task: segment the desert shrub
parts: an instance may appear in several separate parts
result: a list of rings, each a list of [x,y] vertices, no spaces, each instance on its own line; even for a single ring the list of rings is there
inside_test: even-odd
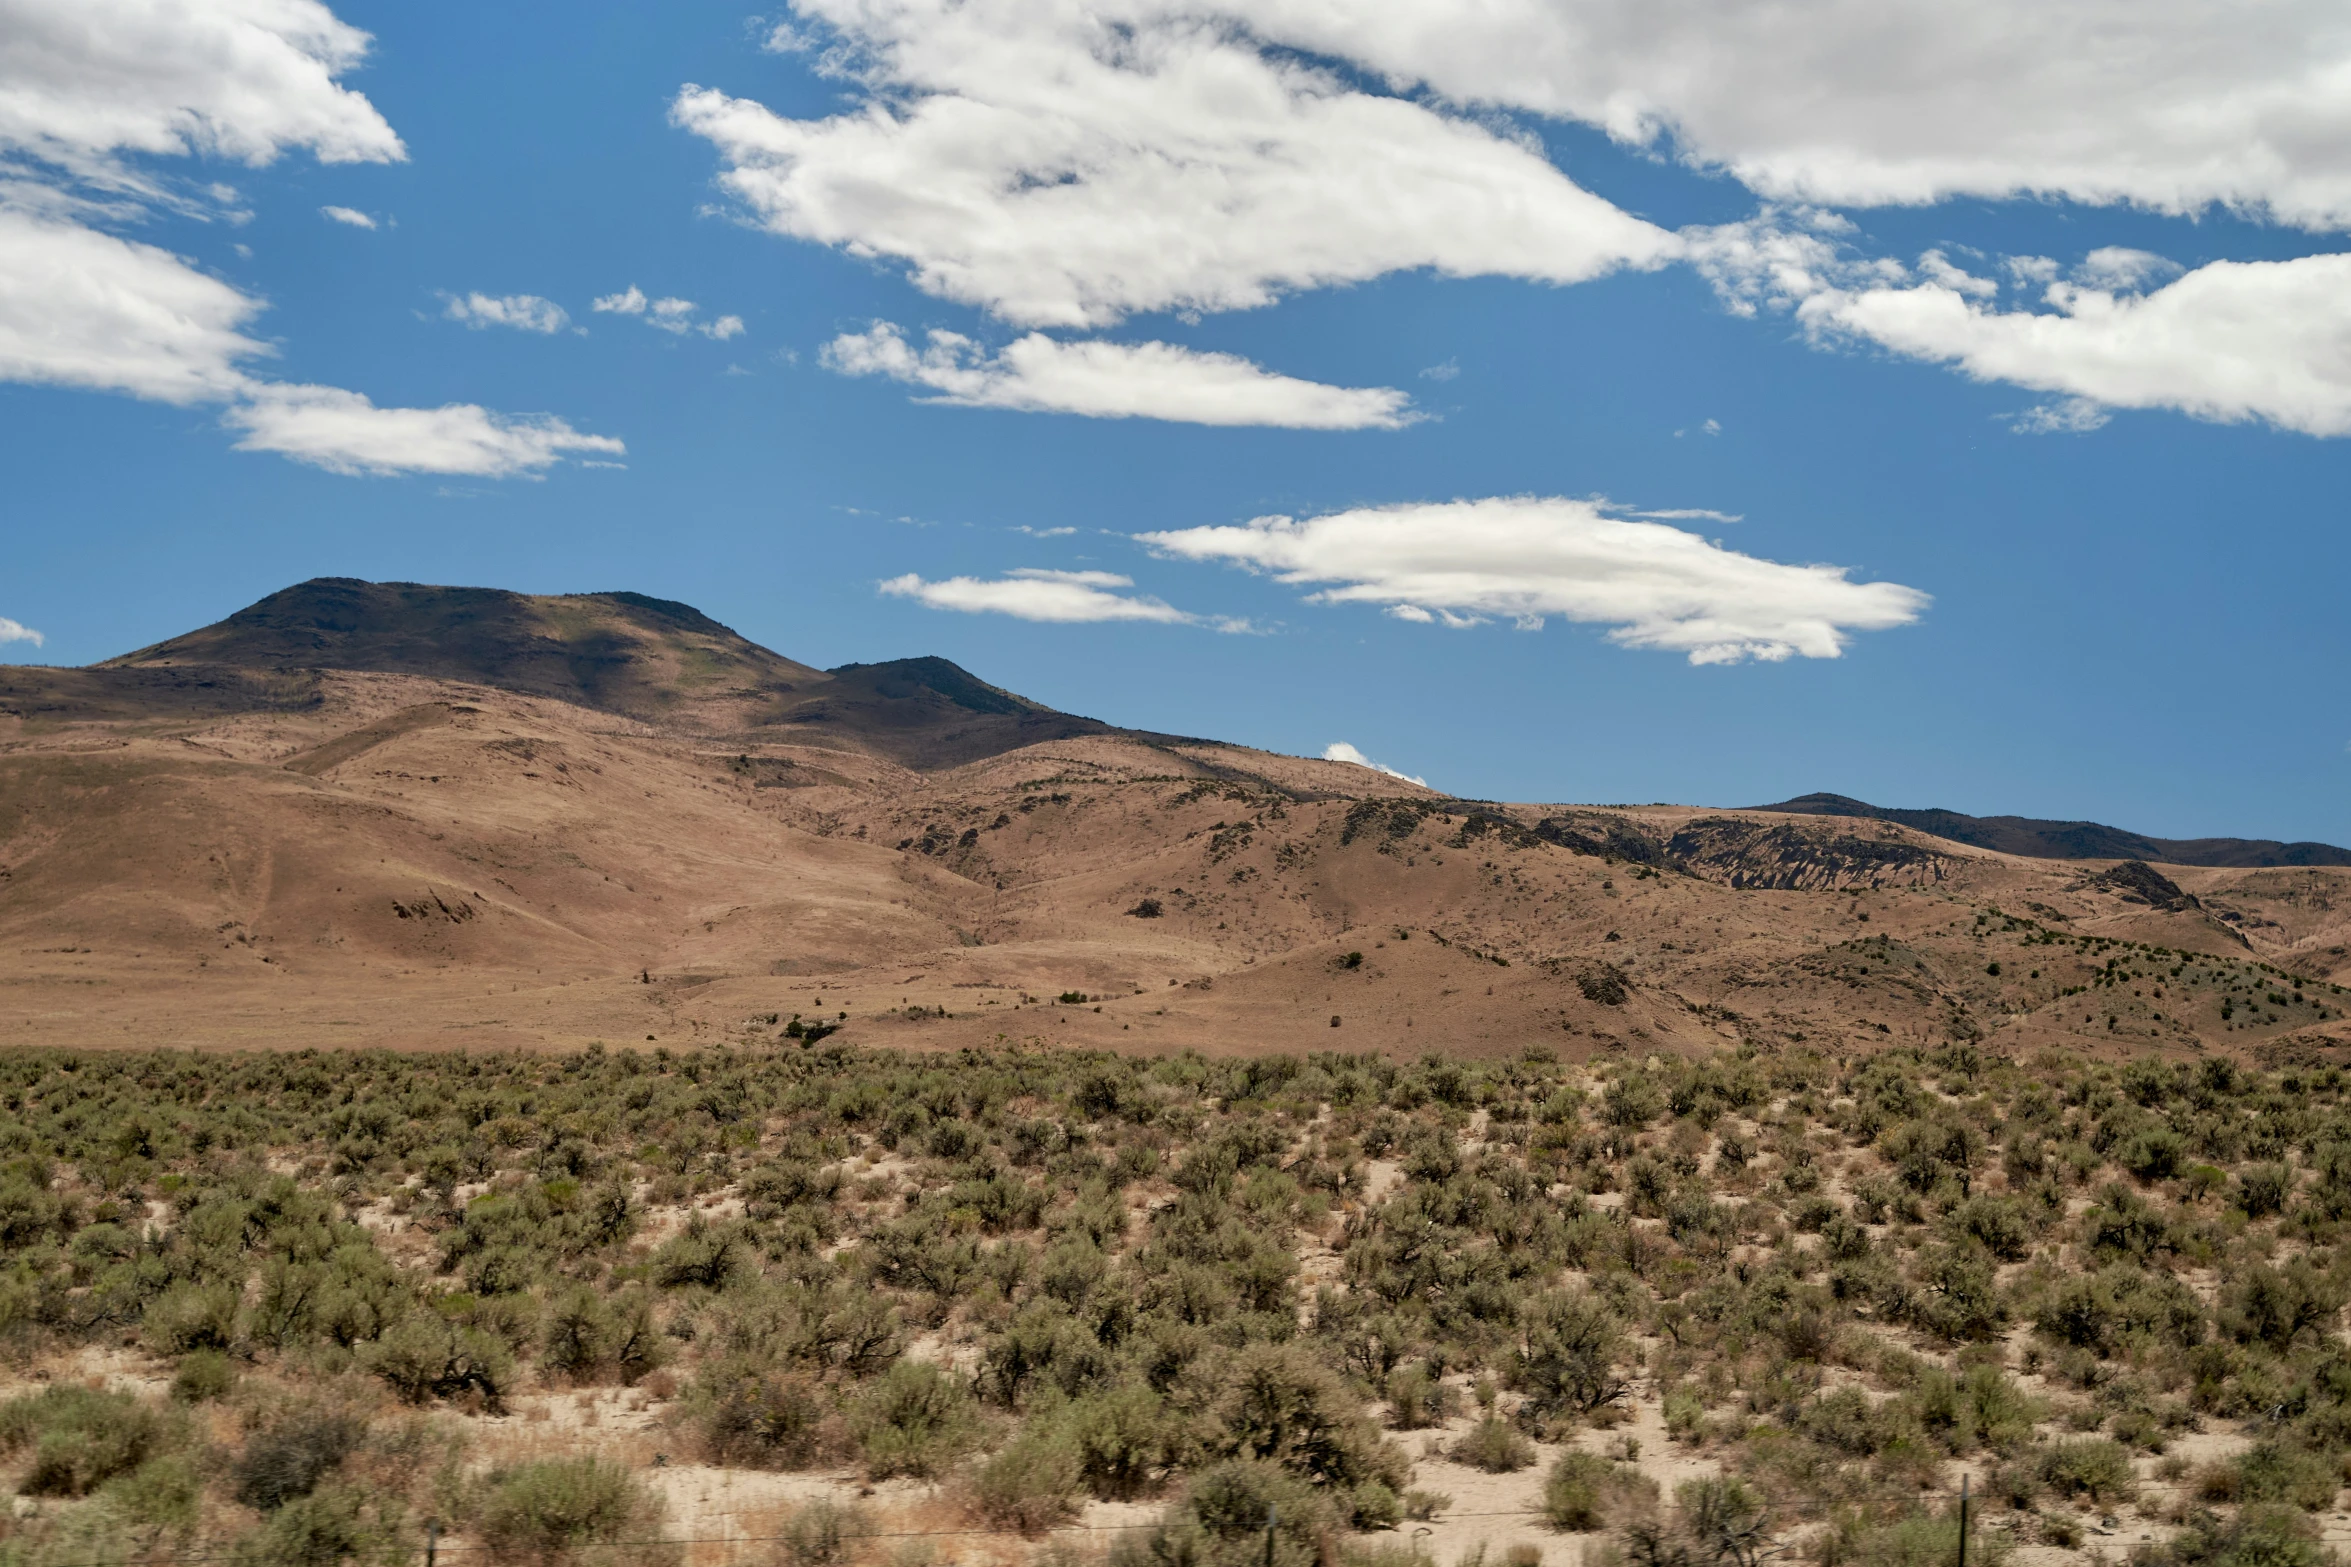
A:
[[[1227,1460],[1192,1474],[1181,1498],[1148,1529],[1122,1532],[1111,1545],[1107,1567],[1262,1567],[1270,1555],[1274,1567],[1316,1567],[1326,1535],[1348,1520],[1328,1496],[1277,1465],[1249,1460]]]
[[[2174,1278],[2120,1265],[2062,1281],[2044,1296],[2032,1314],[2036,1333],[2045,1339],[2110,1355],[2133,1338],[2149,1337],[2186,1347],[2201,1341],[2205,1326],[2204,1307],[2191,1290]]]
[[[2062,1498],[2082,1497],[2098,1504],[2131,1496],[2134,1489],[2135,1475],[2128,1450],[2112,1440],[2096,1437],[2057,1441],[2042,1448],[2037,1466],[2041,1482]]]
[[[0,1403],[0,1452],[14,1453],[30,1445],[33,1458],[18,1488],[26,1496],[82,1497],[119,1475],[130,1473],[165,1448],[169,1428],[162,1414],[131,1395],[70,1385],[56,1385]]]
[[[1954,1234],[1975,1241],[2002,1262],[2022,1261],[2031,1251],[2037,1228],[2022,1203],[2013,1198],[1979,1195],[1965,1202],[1949,1216]]]
[[[1636,1513],[1654,1504],[1656,1484],[1632,1470],[1589,1452],[1572,1449],[1557,1458],[1545,1476],[1542,1498],[1542,1515],[1552,1528],[1570,1532],[1593,1532],[1624,1521],[1627,1513]]]
[[[333,1485],[291,1501],[270,1514],[261,1526],[239,1539],[229,1558],[236,1567],[405,1567],[417,1556],[394,1504],[351,1486]]]
[[[1451,1455],[1454,1461],[1492,1473],[1510,1473],[1530,1466],[1536,1456],[1533,1444],[1500,1415],[1489,1413],[1452,1444]]]
[[[867,1521],[861,1510],[821,1497],[798,1506],[785,1516],[777,1530],[778,1555],[784,1567],[837,1567],[847,1559],[855,1539],[868,1532]]]
[[[1036,1534],[1066,1520],[1075,1513],[1076,1495],[1084,1481],[1083,1457],[1078,1443],[1056,1411],[1054,1416],[1030,1421],[1014,1438],[980,1463],[972,1475],[971,1486],[976,1509],[990,1524],[1027,1534]]]
[[[851,1409],[849,1425],[871,1479],[898,1475],[933,1477],[968,1448],[977,1437],[977,1421],[967,1391],[934,1363],[903,1359],[868,1386]]]
[[[2322,1545],[2317,1524],[2295,1508],[2274,1504],[2254,1504],[2242,1508],[2226,1519],[2202,1510],[2190,1515],[2185,1528],[2168,1540],[2133,1552],[2133,1567],[2327,1567],[2336,1557]]]
[[[2293,1190],[2293,1174],[2288,1166],[2276,1163],[2260,1163],[2246,1166],[2238,1174],[2230,1194],[2232,1204],[2252,1219],[2256,1220],[2283,1212]]]
[[[2228,1462],[2234,1471],[2233,1501],[2287,1503],[2313,1512],[2331,1507],[2343,1479],[2339,1467],[2321,1455],[2275,1442],[2261,1442]]]
[[[151,1351],[172,1357],[198,1350],[225,1351],[236,1345],[241,1292],[234,1285],[182,1283],[168,1289],[148,1305],[142,1318],[142,1335]]]
[[[1812,1554],[1821,1567],[1953,1567],[1960,1555],[1960,1529],[1955,1510],[1938,1514],[1918,1510],[1888,1520],[1853,1510],[1843,1510],[1833,1519],[1831,1527],[1813,1540]],[[1968,1529],[1966,1560],[1996,1567],[2009,1555],[2010,1539],[2004,1531]]]
[[[1626,1553],[1638,1567],[1754,1567],[1768,1548],[1767,1522],[1761,1497],[1740,1478],[1725,1476],[1688,1480],[1677,1487],[1673,1512],[1669,1519],[1642,1518],[1625,1528]]]
[[[1388,1376],[1386,1389],[1390,1408],[1390,1427],[1397,1430],[1416,1430],[1440,1423],[1451,1414],[1455,1402],[1452,1389],[1430,1373],[1424,1364],[1402,1367]]]
[[[1313,1483],[1349,1489],[1375,1479],[1394,1489],[1401,1484],[1409,1467],[1398,1450],[1386,1443],[1338,1378],[1302,1351],[1291,1346],[1261,1345],[1244,1350],[1236,1359],[1216,1412],[1221,1431],[1220,1448],[1232,1457],[1273,1463]]]
[[[300,1409],[250,1438],[231,1469],[232,1494],[239,1503],[268,1513],[310,1493],[360,1446],[367,1429],[364,1420],[341,1410]]]
[[[227,1354],[218,1350],[196,1350],[183,1357],[176,1368],[171,1385],[171,1396],[179,1402],[192,1404],[206,1402],[223,1397],[234,1387],[237,1375],[235,1364]]]
[[[1171,1440],[1175,1435],[1160,1395],[1146,1385],[1128,1384],[1073,1400],[1064,1416],[1067,1432],[1077,1448],[1080,1478],[1093,1494],[1106,1500],[1126,1500],[1151,1487],[1172,1464]]]
[[[754,1468],[790,1470],[811,1467],[828,1456],[827,1408],[816,1386],[799,1374],[777,1371],[755,1356],[732,1356],[706,1365],[688,1392],[684,1407],[706,1457],[714,1464]]]
[[[531,1461],[490,1478],[480,1504],[480,1533],[495,1559],[549,1564],[570,1561],[597,1547],[652,1533],[660,1518],[659,1501],[624,1467],[596,1456]]]
[[[514,1358],[507,1346],[488,1333],[421,1312],[405,1318],[375,1344],[369,1346],[362,1362],[400,1397],[412,1403],[476,1393],[494,1410],[501,1408],[514,1379]]]
[[[2225,1291],[2219,1320],[2229,1333],[2241,1342],[2260,1342],[2283,1352],[2305,1332],[2326,1332],[2337,1319],[2344,1301],[2344,1290],[2336,1278],[2313,1268],[2307,1260],[2297,1257],[2281,1268],[2258,1263],[2245,1270]]]
[[[1620,1369],[1624,1346],[1618,1319],[1607,1304],[1594,1295],[1559,1291],[1537,1298],[1520,1315],[1520,1339],[1507,1361],[1511,1386],[1526,1394],[1525,1413],[1538,1423],[1551,1424],[1596,1410],[1621,1398],[1631,1385]]]

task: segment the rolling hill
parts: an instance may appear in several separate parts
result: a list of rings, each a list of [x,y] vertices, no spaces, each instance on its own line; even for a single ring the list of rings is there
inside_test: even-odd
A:
[[[759,647],[687,606],[625,593],[553,597],[332,579],[298,585],[207,628],[85,670],[0,669],[0,1043],[437,1047],[775,1039],[820,1018],[869,1043],[1497,1053],[1660,1052],[1966,1039],[1996,1050],[2151,1048],[2326,1056],[2347,1044],[2351,872],[2333,863],[2150,865],[2138,857],[2039,858],[1875,813],[1800,800],[1761,811],[1458,801],[1363,768],[1133,730],[1053,711],[936,658],[820,669]]]

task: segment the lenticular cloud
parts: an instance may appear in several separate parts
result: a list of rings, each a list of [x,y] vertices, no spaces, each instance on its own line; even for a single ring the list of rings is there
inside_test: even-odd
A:
[[[1565,498],[1512,497],[1352,510],[1306,520],[1271,515],[1244,524],[1142,534],[1139,540],[1165,556],[1245,565],[1289,584],[1316,587],[1308,602],[1377,604],[1402,619],[1466,626],[1501,617],[1531,630],[1549,616],[1610,626],[1609,637],[1621,645],[1682,651],[1693,664],[1838,657],[1854,632],[1908,625],[1924,611],[1929,596],[1896,583],[1854,583],[1845,567],[1781,564],[1738,553],[1679,528],[1610,515],[1605,503]]]

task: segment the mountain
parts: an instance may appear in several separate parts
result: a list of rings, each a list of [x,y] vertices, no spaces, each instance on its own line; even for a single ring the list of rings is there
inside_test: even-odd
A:
[[[1831,793],[1812,793],[1779,803],[1745,808],[1765,812],[1846,817],[1893,822],[1949,840],[1999,852],[2039,858],[2138,860],[2190,866],[2241,868],[2351,866],[2351,851],[2324,843],[2216,838],[2185,840],[2158,839],[2093,822],[2044,820],[2012,816],[1976,817],[1941,808],[1915,809],[1885,808]]]
[[[490,589],[320,578],[285,589],[212,625],[82,670],[0,670],[0,711],[40,720],[178,718],[202,714],[297,710],[318,699],[317,672],[335,670],[406,675],[497,688],[749,743],[789,735],[798,742],[871,752],[918,769],[952,766],[1042,741],[1122,732],[1096,720],[1064,714],[981,681],[945,659],[929,657],[819,670],[763,648],[688,605],[629,592],[547,596]]]
[[[329,579],[294,586],[218,623],[88,669],[0,669],[0,1042],[298,1048],[782,1044],[794,1016],[843,1025],[847,1041],[921,1048],[1318,1049],[1450,1054],[1858,1051],[1898,1041],[2008,1051],[2235,1051],[2314,1061],[2350,1058],[2351,869],[2011,858],[1968,845],[1960,816],[1915,826],[1833,799],[1760,812],[1464,801],[1356,766],[1113,727],[1042,706],[935,657],[819,669],[759,647],[688,606],[626,592],[559,596]]]

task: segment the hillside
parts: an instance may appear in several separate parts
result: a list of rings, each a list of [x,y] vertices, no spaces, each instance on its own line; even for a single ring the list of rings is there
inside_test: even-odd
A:
[[[1629,810],[1455,801],[1361,768],[1130,731],[1053,712],[934,659],[816,670],[759,648],[685,606],[620,594],[563,598],[329,582],[302,585],[212,627],[89,670],[0,673],[0,1044],[488,1045],[772,1038],[796,1016],[845,1022],[849,1040],[934,1048],[1019,1040],[1157,1050],[1335,1049],[1504,1055],[1538,1042],[1570,1054],[1948,1042],[2312,1055],[2351,1039],[2337,985],[2351,979],[2351,873],[2337,866],[2185,867],[2009,855],[1881,820],[1790,811]]]
[[[2325,843],[2217,838],[2185,840],[2159,839],[2094,822],[2046,820],[2013,816],[1977,817],[1941,808],[1917,810],[1880,807],[1840,795],[1816,793],[1755,809],[1777,812],[1862,818],[1895,822],[1946,839],[2009,854],[2061,859],[2136,859],[2181,865],[2241,868],[2304,866],[2351,866],[2351,851]]]

